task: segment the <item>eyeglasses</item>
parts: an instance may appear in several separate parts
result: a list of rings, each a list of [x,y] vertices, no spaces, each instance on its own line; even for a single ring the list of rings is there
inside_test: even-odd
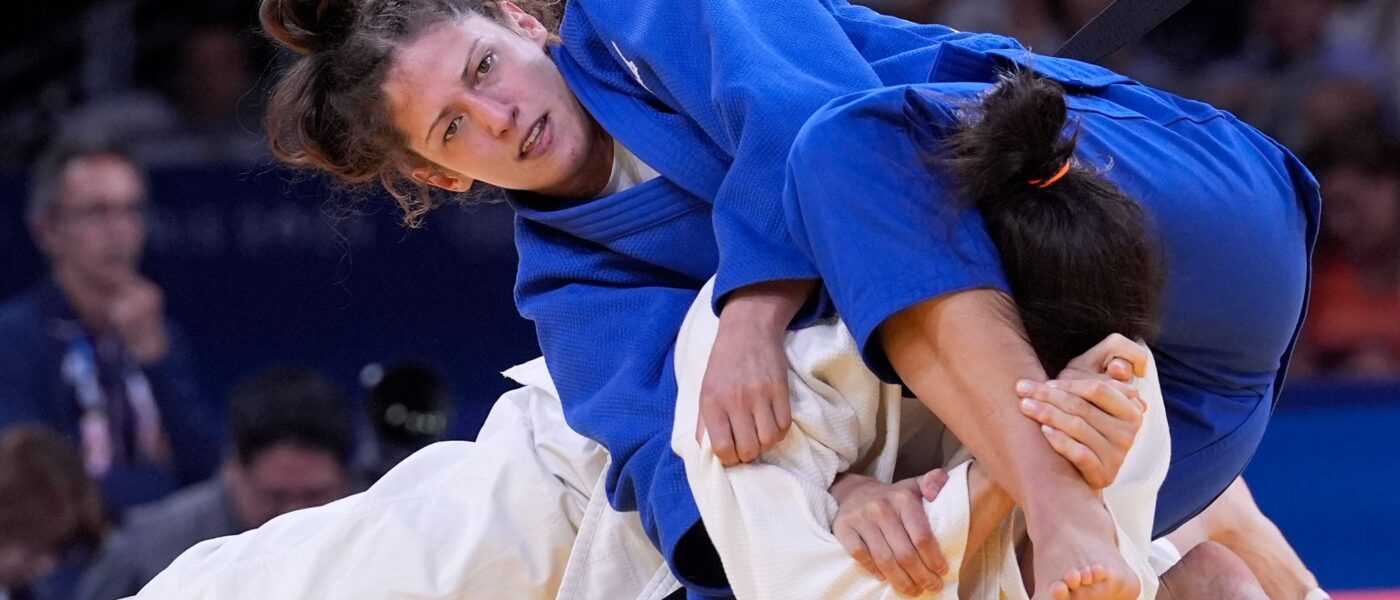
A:
[[[64,208],[60,207],[55,211],[58,220],[83,227],[90,227],[122,219],[144,220],[148,214],[149,207],[145,200],[130,203],[100,202],[78,207]]]

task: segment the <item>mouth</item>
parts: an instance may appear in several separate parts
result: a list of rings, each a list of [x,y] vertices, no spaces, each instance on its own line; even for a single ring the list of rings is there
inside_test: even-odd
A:
[[[547,141],[545,136],[548,123],[548,116],[547,114],[540,117],[533,125],[520,147],[519,158],[523,159],[531,157],[538,154],[537,150],[543,149],[546,144],[542,143]]]

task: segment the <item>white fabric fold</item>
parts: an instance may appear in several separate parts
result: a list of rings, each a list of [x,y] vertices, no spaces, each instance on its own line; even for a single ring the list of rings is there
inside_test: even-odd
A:
[[[865,573],[830,532],[837,506],[827,490],[838,473],[853,471],[891,482],[902,443],[942,454],[935,462],[951,469],[949,482],[935,501],[925,503],[925,512],[951,568],[943,593],[926,595],[942,599],[965,598],[975,599],[1027,598],[1016,561],[1015,545],[1025,533],[1018,514],[1007,520],[962,571],[970,515],[965,452],[950,452],[949,432],[923,414],[900,418],[912,409],[901,400],[899,387],[883,384],[866,368],[845,326],[837,321],[790,333],[786,344],[793,423],[786,437],[752,463],[725,468],[716,457],[706,435],[698,444],[694,438],[701,382],[718,325],[703,289],[680,332],[675,359],[679,393],[672,447],[685,461],[687,473],[709,535],[717,548],[736,596],[741,600],[804,598],[835,600],[902,598],[888,585]],[[1155,498],[1169,463],[1170,443],[1154,366],[1140,385],[1150,410],[1114,485],[1105,491],[1105,501],[1117,521],[1120,551],[1142,581],[1142,599],[1155,598],[1158,578],[1147,560]],[[902,435],[901,423],[905,421],[918,435]]]
[[[601,446],[570,429],[542,358],[505,372],[525,387],[505,393],[494,406],[475,442],[442,442],[413,454],[365,492],[324,506],[286,514],[251,532],[204,542],[186,552],[140,592],[138,599],[247,600],[375,598],[380,599],[481,599],[658,600],[679,586],[645,536],[636,513],[618,513],[609,507],[601,487],[609,456]]]

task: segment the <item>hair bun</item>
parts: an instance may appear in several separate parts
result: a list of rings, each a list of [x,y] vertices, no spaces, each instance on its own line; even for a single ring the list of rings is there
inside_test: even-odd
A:
[[[262,0],[259,9],[259,17],[265,33],[281,44],[301,54],[310,54],[334,48],[351,32],[359,12],[360,0]]]
[[[1024,67],[1015,67],[1002,74],[996,86],[981,98],[978,104],[969,107],[968,116],[948,143],[952,151],[950,165],[961,181],[963,195],[973,201],[1012,195],[1027,188],[1033,181],[1051,178],[1073,157],[1077,142],[1077,127],[1066,133],[1069,115],[1064,88]]]

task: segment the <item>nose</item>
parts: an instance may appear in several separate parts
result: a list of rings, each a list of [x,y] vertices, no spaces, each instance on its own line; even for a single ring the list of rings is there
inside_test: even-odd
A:
[[[514,105],[489,96],[478,94],[464,94],[462,101],[465,107],[465,111],[476,125],[481,127],[489,136],[498,138],[506,136],[515,124],[518,116],[518,109]]]

